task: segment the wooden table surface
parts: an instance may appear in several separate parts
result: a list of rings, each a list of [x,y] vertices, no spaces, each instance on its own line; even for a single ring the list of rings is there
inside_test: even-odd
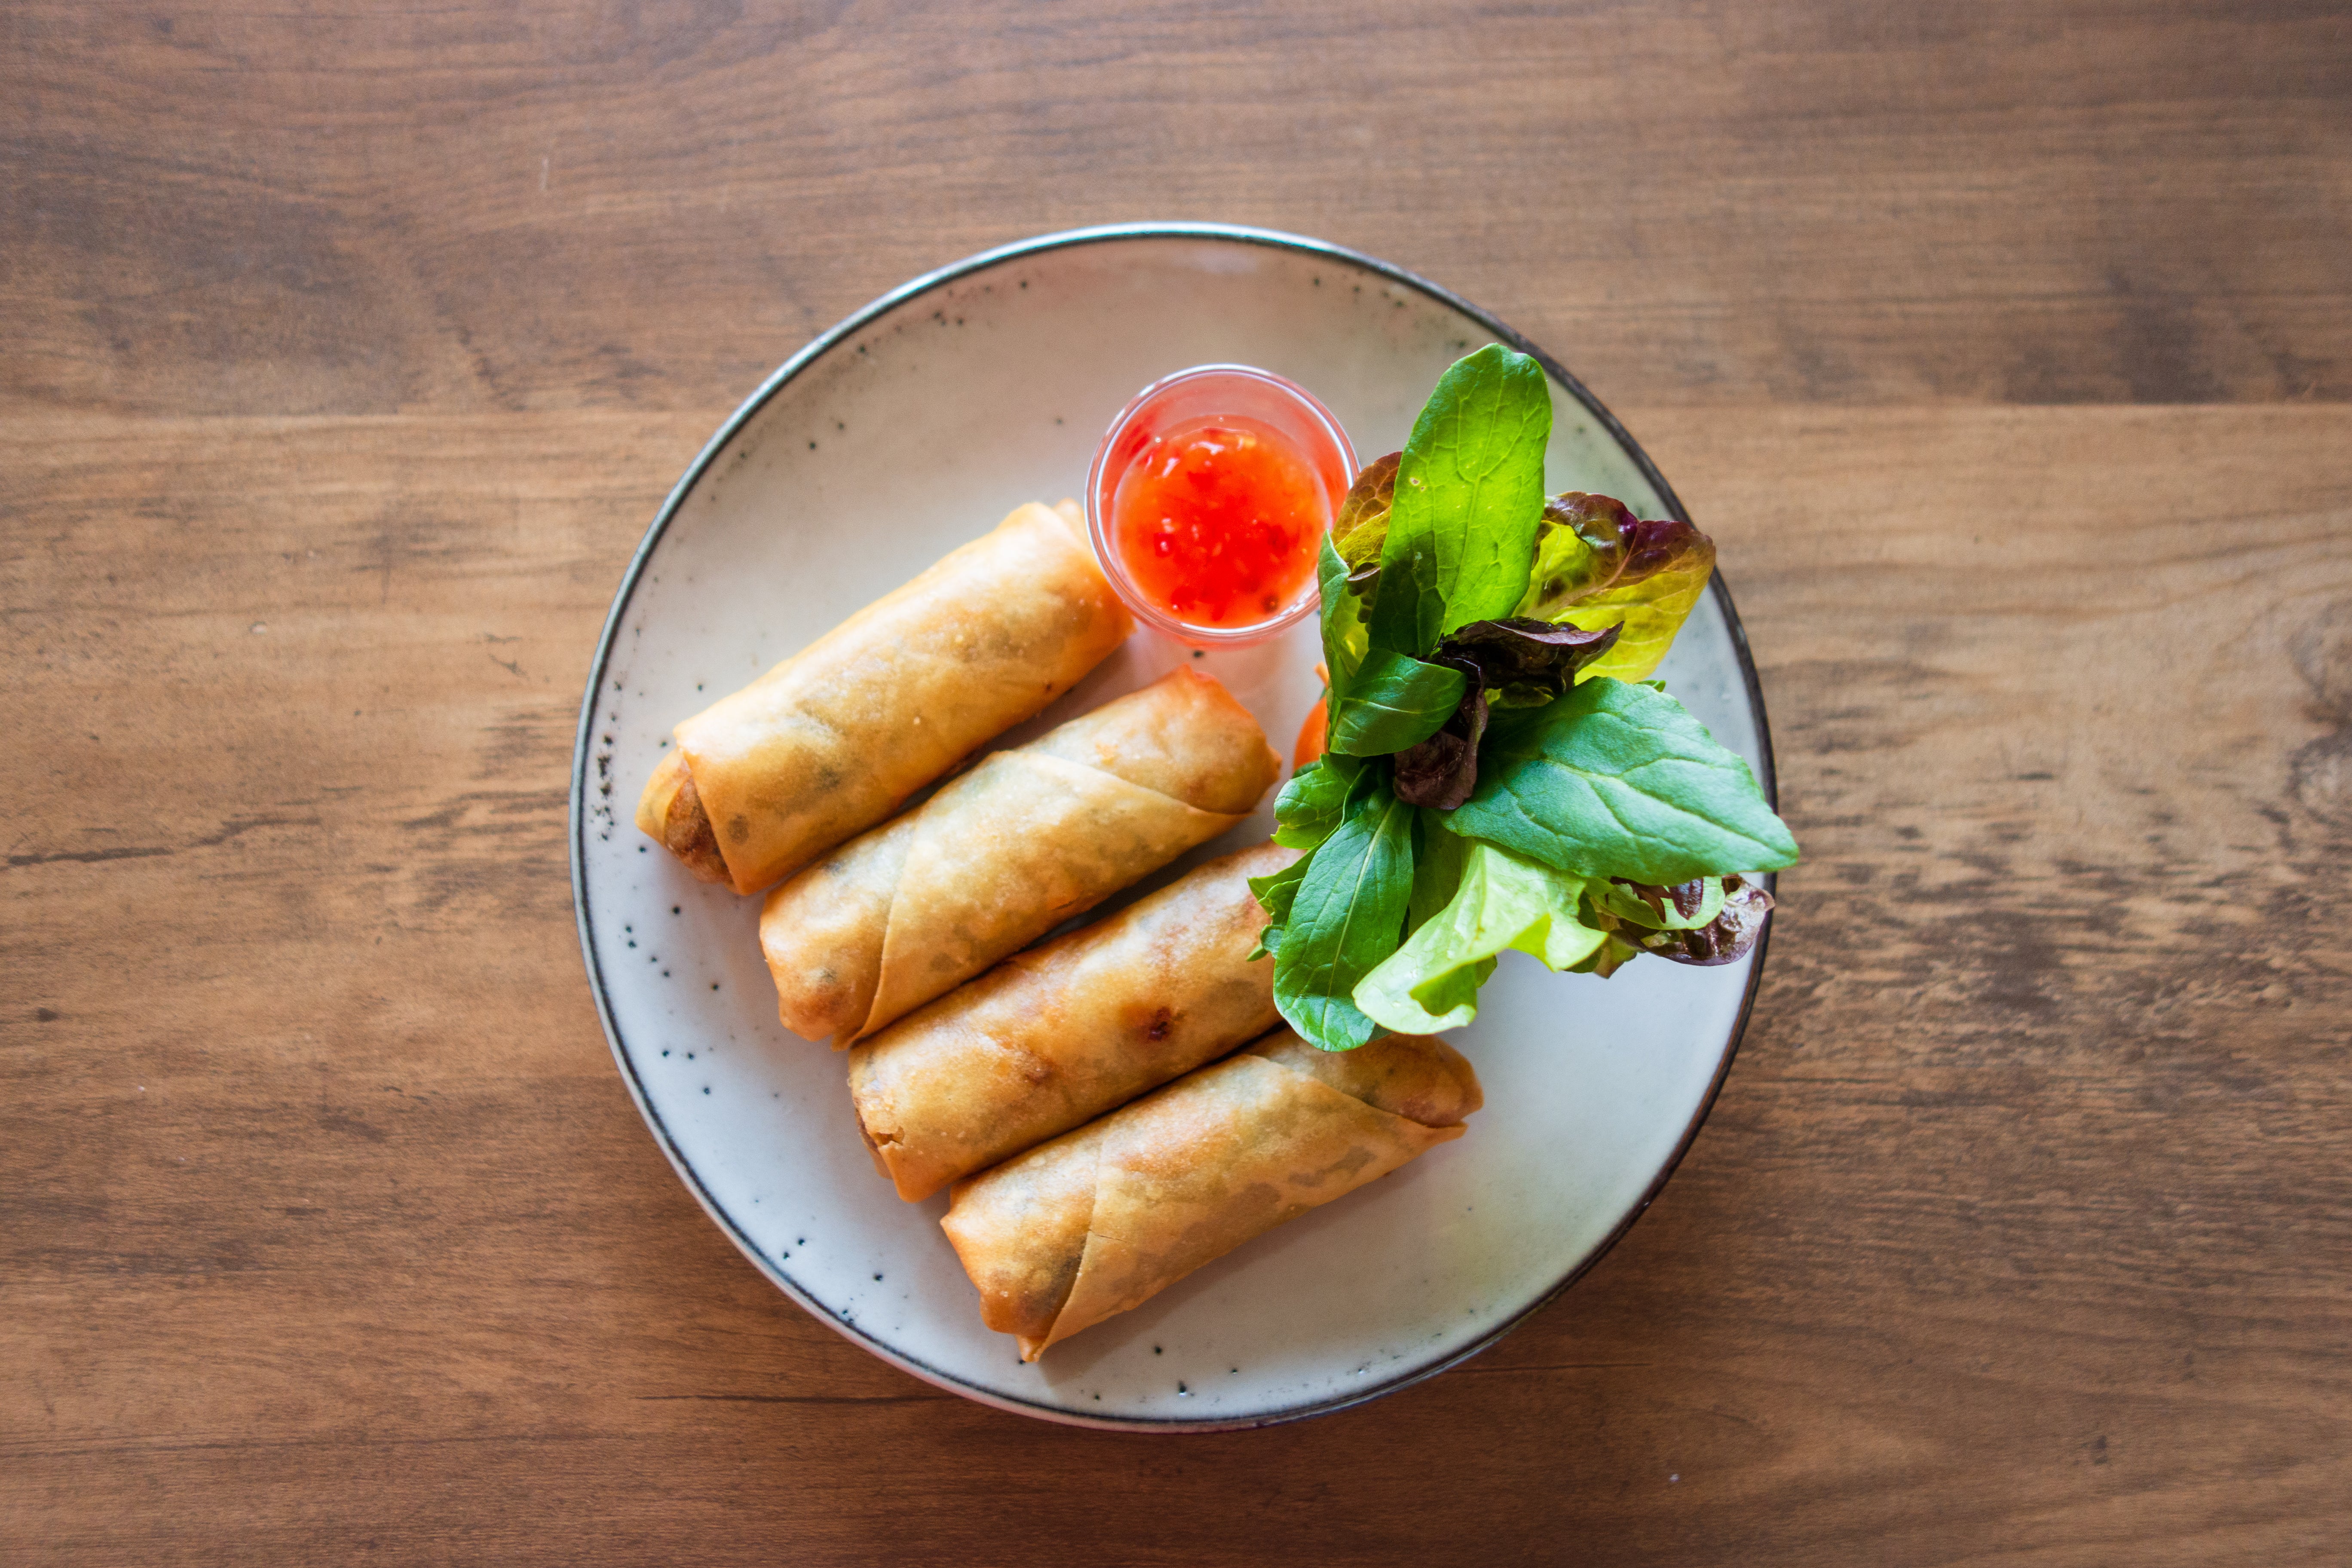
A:
[[[2229,0],[1526,5],[562,3],[532,7],[13,2],[0,11],[0,778],[9,807],[0,953],[0,1560],[53,1563],[2291,1563],[2352,1560],[2352,923],[2340,911],[2352,834],[2352,22],[2342,5]],[[1658,1205],[1581,1285],[1471,1363],[1374,1405],[1280,1429],[1180,1440],[1069,1431],[966,1404],[877,1363],[778,1295],[698,1212],[637,1119],[596,1024],[572,924],[563,816],[579,689],[610,594],[664,491],[730,406],[809,336],[908,275],[1033,232],[1152,216],[1284,226],[1386,256],[1486,304],[1566,360],[1628,421],[1720,544],[1770,702],[1785,811],[1801,838],[1755,1018],[1713,1117]]]

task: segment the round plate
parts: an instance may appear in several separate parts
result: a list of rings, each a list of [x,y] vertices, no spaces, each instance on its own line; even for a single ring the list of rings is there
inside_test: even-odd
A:
[[[1075,231],[992,251],[910,283],[860,311],[789,361],[723,427],[669,496],[629,567],[605,626],[582,714],[572,798],[574,894],[590,979],[621,1070],[656,1139],[712,1218],[793,1300],[878,1355],[932,1383],[1002,1408],[1086,1426],[1169,1430],[1245,1426],[1325,1412],[1390,1392],[1475,1352],[1576,1279],[1652,1199],[1701,1121],[1736,1048],[1763,952],[1720,969],[1641,960],[1609,980],[1550,973],[1524,954],[1506,953],[1474,1026],[1451,1037],[1480,1072],[1486,1101],[1464,1139],[1257,1240],[1029,1364],[979,1321],[977,1297],[938,1226],[946,1197],[906,1205],[875,1173],[853,1121],[842,1058],[781,1027],[755,934],[760,901],[699,883],[634,828],[634,804],[673,723],[747,681],[1025,501],[1076,496],[1099,435],[1136,389],[1180,367],[1211,362],[1253,363],[1305,384],[1332,407],[1367,457],[1396,449],[1442,370],[1489,340],[1537,354],[1552,376],[1556,413],[1547,486],[1612,493],[1643,516],[1684,515],[1663,479],[1602,407],[1549,357],[1468,303],[1387,264],[1298,237],[1218,226],[1167,225]],[[1224,680],[1286,755],[1318,690],[1313,621],[1256,648],[1195,655],[1146,629],[1010,744],[1187,662]],[[1765,721],[1738,626],[1718,577],[1659,672],[1686,706],[1772,788]],[[1270,800],[1258,816],[1145,886],[1270,832]]]

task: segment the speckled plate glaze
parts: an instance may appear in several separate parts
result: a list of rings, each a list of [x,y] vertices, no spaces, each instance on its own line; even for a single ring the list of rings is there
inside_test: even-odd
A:
[[[1023,1364],[1012,1341],[981,1326],[975,1294],[938,1226],[946,1197],[905,1205],[874,1172],[853,1123],[841,1057],[782,1029],[754,933],[759,903],[697,882],[634,829],[631,810],[672,724],[766,668],[1026,500],[1076,495],[1098,436],[1135,390],[1176,368],[1208,362],[1254,363],[1296,380],[1327,401],[1366,456],[1395,449],[1442,369],[1488,340],[1538,355],[1554,379],[1549,486],[1611,492],[1646,516],[1683,514],[1664,481],[1606,411],[1549,357],[1467,302],[1387,264],[1296,236],[1171,224],[1058,234],[981,255],[898,289],[803,349],[754,394],[688,469],[654,521],[614,599],[583,705],[572,798],[574,894],[590,979],[621,1071],[656,1138],[709,1215],[782,1290],[848,1337],[917,1376],[994,1406],[1057,1421],[1122,1429],[1200,1430],[1271,1423],[1328,1411],[1391,1392],[1474,1353],[1580,1275],[1653,1198],[1702,1121],[1738,1044],[1762,956],[1713,970],[1642,960],[1610,981],[1555,974],[1507,952],[1474,1025],[1454,1037],[1480,1071],[1487,1100],[1465,1138],[1219,1260],[1146,1304]],[[1147,630],[1013,742],[1189,661],[1224,680],[1286,752],[1317,692],[1312,620],[1267,646],[1198,658]],[[1660,672],[1676,695],[1772,787],[1765,721],[1738,626],[1719,577]],[[1170,872],[1268,833],[1271,803],[1258,816]]]

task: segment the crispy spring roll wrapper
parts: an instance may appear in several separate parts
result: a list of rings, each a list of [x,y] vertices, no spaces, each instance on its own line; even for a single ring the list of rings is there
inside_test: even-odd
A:
[[[1246,882],[1288,865],[1299,852],[1266,844],[1212,862],[1096,924],[1021,953],[853,1047],[848,1058],[849,1088],[863,1134],[880,1170],[907,1201],[919,1201],[951,1183],[1053,1137],[1258,1037],[1280,1020],[1272,997],[1273,960],[1248,958],[1266,921]]]
[[[1184,1276],[1281,1223],[1362,1186],[1465,1131],[1461,1122],[1483,1102],[1471,1066],[1441,1039],[1394,1036],[1347,1052],[1321,1052],[1285,1029],[1068,1134],[955,1185],[943,1226],[982,1296],[983,1320],[992,1330],[1017,1335],[1024,1360],[1034,1361],[1048,1346],[1140,1303]]]
[[[1132,623],[1068,514],[1031,503],[739,691],[676,726],[676,748],[656,769],[639,801],[636,823],[707,880],[729,882],[740,894],[760,891],[883,818],[988,740],[1036,713],[1104,659],[1132,630]]]
[[[769,893],[759,930],[785,1026],[810,1039],[833,1035],[843,1047],[941,994],[1059,924],[1241,821],[1279,773],[1279,763],[1253,717],[1214,680],[1181,668],[1158,681],[1059,727],[1028,746],[995,753],[912,812],[856,839]]]

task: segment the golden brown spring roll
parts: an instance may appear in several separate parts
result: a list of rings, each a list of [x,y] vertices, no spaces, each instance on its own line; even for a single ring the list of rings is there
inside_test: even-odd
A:
[[[675,727],[676,747],[655,772],[637,805],[636,823],[707,880],[730,882],[739,893],[757,892],[882,819],[987,741],[1040,710],[1110,654],[1133,626],[1069,515],[1031,503],[739,691]]]
[[[1028,746],[995,753],[913,811],[857,838],[770,892],[761,915],[760,935],[785,1026],[810,1039],[832,1035],[844,1047],[946,992],[1059,924],[1244,819],[1279,773],[1279,763],[1252,716],[1214,680],[1183,668],[1060,727]]]
[[[1092,926],[1021,953],[856,1045],[848,1054],[849,1086],[863,1135],[901,1198],[917,1202],[961,1177],[1067,1131],[1262,1034],[1276,1024],[1271,958],[1247,959],[1266,920],[1246,882],[1286,866],[1298,852],[1266,844],[1215,860]]]
[[[1465,1131],[1463,1121],[1483,1100],[1471,1066],[1441,1039],[1392,1036],[1349,1052],[1321,1052],[1286,1029],[1076,1131],[955,1185],[943,1226],[982,1296],[982,1319],[991,1329],[1017,1335],[1024,1360],[1034,1361],[1048,1346],[1141,1302],[1178,1279],[1282,1222],[1357,1189]]]

